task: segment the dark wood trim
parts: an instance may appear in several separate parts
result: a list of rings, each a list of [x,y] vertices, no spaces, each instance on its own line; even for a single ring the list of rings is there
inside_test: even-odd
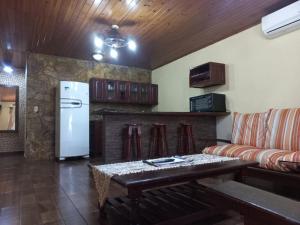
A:
[[[99,114],[104,115],[138,115],[157,116],[196,116],[194,117],[201,116],[214,116],[212,117],[220,116],[226,116],[232,114],[229,112],[102,112]]]
[[[258,164],[257,162],[249,161],[234,160],[232,161],[227,161],[219,163],[214,163],[196,166],[179,168],[167,170],[162,170],[151,172],[146,172],[138,174],[134,174],[119,176],[115,176],[111,178],[122,186],[129,188],[137,188],[141,189],[141,190],[160,186],[173,184],[177,182],[184,182],[198,179],[206,177],[216,176],[221,174],[225,174],[234,172],[238,172],[243,169],[250,166],[254,166]]]
[[[243,171],[243,177],[249,177],[260,178],[266,180],[272,181],[272,182],[291,186],[300,188],[300,173],[286,172],[282,172],[271,170],[261,168],[257,167],[249,167]]]
[[[138,218],[134,218],[144,224],[167,225],[188,225],[197,222],[201,225],[201,220],[217,215],[221,215],[225,210],[206,198],[206,193],[199,191],[201,187],[199,184],[191,183],[180,185],[153,190],[144,191],[139,202],[139,204],[143,206],[138,211]],[[132,207],[132,203],[129,197],[117,197],[115,198],[109,198],[104,210],[111,224],[120,224],[125,225],[130,224],[130,215],[127,210]]]
[[[212,163],[203,165],[186,167],[178,168],[174,169],[153,171],[141,173],[118,176],[113,176],[112,180],[124,187],[128,189],[128,197],[130,205],[130,211],[126,214],[129,215],[131,225],[135,225],[140,224],[140,216],[141,216],[139,212],[140,208],[139,206],[141,202],[143,195],[144,191],[152,189],[161,188],[167,186],[191,182],[198,179],[203,178],[215,176],[223,174],[234,173],[238,173],[244,169],[249,166],[254,166],[258,164],[257,162],[250,162],[238,160],[228,161],[217,163]],[[172,224],[174,223],[169,223],[159,223],[157,224],[166,225]],[[187,214],[190,215],[191,211]]]
[[[227,206],[240,212],[244,216],[245,224],[252,225],[261,225],[265,224],[282,225],[300,225],[300,202],[256,188],[240,183],[233,181],[228,181],[218,185],[211,186],[207,188],[207,192],[211,194],[214,198],[219,198],[220,204],[224,204],[225,201]]]
[[[0,157],[8,156],[19,155],[24,155],[24,151],[15,151],[13,152],[0,152]]]
[[[221,139],[216,138],[218,139],[216,139],[202,138],[197,139],[201,141],[214,142],[221,142],[231,144],[232,143],[231,140]]]

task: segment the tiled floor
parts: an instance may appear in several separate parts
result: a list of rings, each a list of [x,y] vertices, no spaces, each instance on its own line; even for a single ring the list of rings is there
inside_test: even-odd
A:
[[[0,225],[38,225],[42,224],[47,225],[90,225],[99,224],[98,219],[97,197],[94,187],[93,181],[87,165],[88,160],[70,161],[60,163],[45,161],[27,161],[21,156],[0,156]],[[223,225],[241,225],[240,220],[235,218],[224,221],[216,221],[208,224]]]

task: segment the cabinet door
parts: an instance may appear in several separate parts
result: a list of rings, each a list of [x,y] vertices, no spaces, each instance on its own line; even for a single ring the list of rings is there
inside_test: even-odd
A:
[[[149,84],[140,84],[139,95],[139,103],[144,104],[150,104],[151,102],[151,85]]]
[[[130,83],[129,96],[129,102],[132,103],[138,103],[139,97],[139,84],[137,83]]]
[[[152,105],[157,105],[158,103],[158,85],[154,84],[151,84],[151,99],[150,101]]]
[[[90,100],[93,102],[101,102],[103,99],[103,80],[95,79],[91,79],[90,82]]]
[[[118,101],[122,103],[128,102],[129,100],[129,82],[125,81],[118,81]]]
[[[104,83],[104,101],[110,102],[117,101],[117,81],[113,80],[105,80]]]

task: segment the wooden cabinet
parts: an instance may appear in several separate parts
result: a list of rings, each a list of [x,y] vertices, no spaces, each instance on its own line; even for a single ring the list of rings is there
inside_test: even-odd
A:
[[[133,82],[128,81],[114,80],[100,79],[92,78],[90,81],[90,96],[91,102],[98,103],[120,103],[135,104],[154,105],[158,105],[158,86],[154,84],[150,84]]]
[[[139,88],[139,83],[135,83],[131,82],[129,86],[129,103],[138,103],[139,97],[139,92],[140,86]]]
[[[103,88],[104,92],[103,99],[105,101],[114,102],[118,100],[118,94],[117,85],[117,81],[113,80],[104,80],[103,84]]]
[[[129,100],[129,95],[130,83],[126,81],[118,81],[117,84],[117,100],[123,102],[128,102]]]
[[[190,77],[190,87],[198,88],[202,88],[212,86],[225,84],[225,64],[212,62],[210,62],[196,67],[190,70],[189,79]]]
[[[139,103],[142,104],[151,104],[151,84],[140,84],[139,93]]]
[[[152,105],[157,105],[158,103],[158,85],[154,84],[151,84],[150,93],[151,91],[150,97],[150,101]]]
[[[104,94],[103,85],[103,80],[93,79],[91,79],[90,82],[90,101],[95,102],[99,102],[103,100],[103,92]]]

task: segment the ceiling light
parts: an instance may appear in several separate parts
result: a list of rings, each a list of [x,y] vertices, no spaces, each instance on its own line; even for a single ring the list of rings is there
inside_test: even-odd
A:
[[[93,59],[97,61],[101,61],[103,58],[104,57],[102,53],[93,53],[92,58],[93,56]]]
[[[126,0],[126,4],[130,7],[134,8],[137,4],[137,1],[135,0]]]
[[[11,44],[9,43],[7,43],[7,50],[11,50],[12,48]]]
[[[118,51],[116,49],[112,48],[111,47],[110,54],[111,58],[116,59],[118,58]]]
[[[13,68],[11,66],[5,65],[3,67],[3,71],[7,73],[11,73],[10,74],[13,72]]]
[[[137,45],[135,41],[131,40],[129,40],[128,43],[128,48],[132,51],[136,51],[137,47]]]
[[[94,41],[95,46],[98,48],[102,48],[103,44],[103,42],[102,38],[95,36]]]
[[[101,3],[101,0],[95,0],[93,4],[97,6]]]

